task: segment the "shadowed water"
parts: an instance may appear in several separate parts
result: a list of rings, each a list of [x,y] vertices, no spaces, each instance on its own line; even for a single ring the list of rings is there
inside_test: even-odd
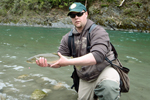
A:
[[[72,84],[72,80],[70,77],[73,70],[72,66],[62,67],[57,69],[49,68],[44,68],[40,67],[35,64],[30,64],[25,61],[32,56],[39,54],[48,53],[55,53],[59,46],[60,41],[63,35],[71,29],[44,28],[36,27],[20,27],[4,26],[0,26],[0,95],[9,100],[30,100],[30,97],[33,91],[37,89],[41,90],[46,91],[48,95],[42,100],[76,100],[77,96],[76,92],[70,88]],[[150,52],[150,34],[142,33],[135,33],[119,31],[108,31],[111,41],[117,49],[119,56],[120,61],[121,60],[122,64],[130,69],[129,75],[131,83],[130,92],[128,93],[122,93],[121,100],[149,100],[150,84],[149,86],[150,80],[150,75],[149,71],[150,69],[149,65],[150,55],[149,50]],[[21,75],[27,76],[23,78],[20,78]],[[61,86],[59,87],[59,83]]]

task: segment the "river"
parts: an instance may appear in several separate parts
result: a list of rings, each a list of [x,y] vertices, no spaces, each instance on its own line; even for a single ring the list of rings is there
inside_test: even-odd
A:
[[[47,67],[45,68],[40,67],[35,64],[30,64],[26,62],[28,58],[38,54],[49,53],[55,53],[59,46],[60,41],[63,35],[67,33],[71,29],[59,28],[54,28],[32,27],[28,27],[4,26],[0,26],[0,95],[8,100],[30,100],[30,97],[34,90],[38,89],[41,90],[46,91],[48,95],[41,100],[76,100],[77,96],[76,92],[70,88],[72,85],[72,80],[70,77],[73,70],[72,66],[63,67],[56,69]],[[121,100],[149,100],[150,84],[149,86],[150,80],[150,60],[150,34],[146,33],[131,32],[119,31],[106,31],[109,33],[111,41],[114,45],[119,55],[119,58],[124,66],[130,69],[129,75],[130,79],[130,89],[129,93],[121,93]],[[63,87],[57,88],[55,87],[58,83],[63,84]],[[27,75],[27,77],[23,78],[18,77],[22,75]]]

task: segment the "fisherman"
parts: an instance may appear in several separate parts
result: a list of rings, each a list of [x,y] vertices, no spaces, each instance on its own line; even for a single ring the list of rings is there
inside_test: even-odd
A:
[[[74,26],[71,32],[73,32],[72,33],[74,37],[74,47],[76,47],[71,50],[75,49],[75,54],[73,59],[69,59],[63,56],[72,56],[70,52],[71,52],[68,46],[68,40],[70,32],[69,32],[65,35],[63,37],[61,41],[60,46],[58,51],[59,59],[56,63],[52,64],[51,65],[47,63],[47,59],[43,58],[41,58],[35,62],[40,66],[42,67],[46,67],[48,66],[54,68],[58,68],[70,65],[74,65],[77,75],[79,78],[79,86],[77,90],[78,94],[78,99],[76,100],[95,100],[94,95],[96,95],[99,99],[100,100],[118,100],[120,96],[120,86],[119,88],[120,82],[120,77],[117,71],[109,65],[105,59],[105,57],[107,57],[111,60],[112,60],[116,57],[114,57],[114,52],[110,50],[112,49],[112,48],[110,44],[109,34],[99,25],[98,25],[91,31],[90,36],[90,49],[88,53],[87,50],[87,36],[89,32],[90,27],[92,26],[94,22],[89,19],[88,18],[88,14],[87,10],[85,6],[79,2],[74,2],[69,8],[68,17],[69,15],[71,19]]]

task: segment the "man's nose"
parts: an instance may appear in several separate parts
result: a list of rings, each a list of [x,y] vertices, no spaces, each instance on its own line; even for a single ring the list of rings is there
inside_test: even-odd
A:
[[[79,18],[76,14],[75,17],[75,18]]]

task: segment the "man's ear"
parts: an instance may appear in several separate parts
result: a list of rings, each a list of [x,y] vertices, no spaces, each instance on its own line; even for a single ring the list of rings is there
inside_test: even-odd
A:
[[[86,17],[88,17],[88,12],[86,10],[85,15],[86,13]]]

